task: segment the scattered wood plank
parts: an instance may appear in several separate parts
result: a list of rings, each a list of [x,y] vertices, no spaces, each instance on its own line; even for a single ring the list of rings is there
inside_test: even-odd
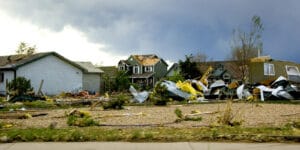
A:
[[[20,113],[16,112],[18,113],[10,113],[0,114],[0,119],[24,119],[29,116],[34,117],[45,116],[49,114],[47,113],[27,113],[29,112]]]

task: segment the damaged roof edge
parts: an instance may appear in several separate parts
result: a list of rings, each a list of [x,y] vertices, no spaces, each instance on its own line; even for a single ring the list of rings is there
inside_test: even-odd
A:
[[[140,65],[145,66],[150,66],[155,65],[160,62],[162,62],[166,64],[168,67],[168,64],[165,60],[160,57],[159,57],[155,54],[150,54],[146,55],[130,55],[128,59],[131,58],[135,59]],[[146,63],[142,61],[145,61],[140,59],[140,58],[145,59],[158,59],[158,61],[153,61],[153,62],[149,64],[144,64]]]

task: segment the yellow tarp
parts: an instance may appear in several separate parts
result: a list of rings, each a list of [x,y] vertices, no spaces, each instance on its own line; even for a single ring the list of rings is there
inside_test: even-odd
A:
[[[203,94],[192,87],[191,83],[188,81],[183,81],[185,82],[178,81],[176,84],[176,85],[179,89],[183,91],[191,94],[191,96],[192,94],[191,99],[195,99],[198,95],[203,96]]]

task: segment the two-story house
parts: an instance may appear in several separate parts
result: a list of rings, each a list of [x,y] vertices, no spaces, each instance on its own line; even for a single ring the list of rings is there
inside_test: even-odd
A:
[[[166,75],[167,71],[168,64],[162,59],[157,56],[158,55],[151,54],[149,55],[132,55],[126,60],[120,60],[118,64],[118,69],[121,71],[127,71],[130,76],[130,78],[131,82],[140,85],[141,87],[145,87],[148,86],[153,87],[156,81],[160,80],[160,79]]]

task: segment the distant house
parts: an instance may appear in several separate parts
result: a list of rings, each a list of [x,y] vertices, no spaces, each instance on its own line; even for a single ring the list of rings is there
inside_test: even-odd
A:
[[[6,94],[6,81],[9,82],[17,77],[24,77],[31,80],[31,83],[36,93],[40,86],[42,79],[43,81],[42,92],[47,95],[56,95],[62,92],[69,92],[80,89],[92,91],[97,92],[100,90],[100,75],[102,71],[99,69],[92,69],[91,64],[85,63],[76,63],[67,59],[55,52],[46,52],[29,55],[20,55],[0,56],[0,94]]]
[[[168,70],[166,76],[168,77],[176,75],[175,74],[180,72],[180,67],[178,63],[174,63]]]
[[[293,62],[277,60],[272,59],[269,57],[264,57],[266,56],[262,57],[259,57],[251,59],[249,64],[247,68],[247,78],[250,83],[257,83],[266,80],[272,80],[276,79],[280,76],[282,76],[286,77],[289,81],[297,83],[300,83],[300,71],[299,73],[300,64]],[[211,66],[215,69],[210,77],[216,79],[228,79],[228,81],[231,79],[241,80],[242,78],[241,72],[239,71],[239,67],[235,61],[212,61],[210,62],[202,62],[198,64],[201,71],[203,72],[210,66]]]
[[[279,76],[283,76],[287,78],[290,82],[300,83],[300,71],[299,73],[300,64],[294,62],[286,61],[276,60],[269,58],[262,59],[256,58],[257,59],[252,59],[249,68],[249,81],[253,83],[259,82],[265,80],[278,78]]]
[[[132,83],[135,83],[141,86],[149,86],[153,87],[155,83],[156,82],[166,75],[167,71],[168,64],[162,59],[157,56],[157,55],[152,54],[150,55],[132,55],[126,60],[120,60],[118,64],[118,70],[127,71],[130,75],[130,79]]]

